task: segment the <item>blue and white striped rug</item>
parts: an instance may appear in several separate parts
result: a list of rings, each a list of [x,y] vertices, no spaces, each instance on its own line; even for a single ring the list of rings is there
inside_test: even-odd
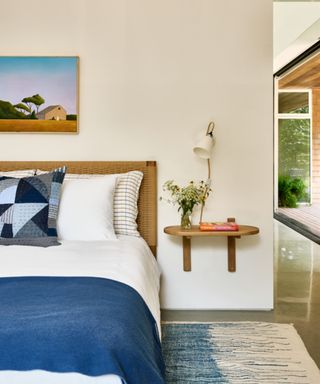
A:
[[[320,375],[319,370],[307,351],[301,339],[292,325],[256,322],[225,322],[203,323],[181,323],[165,322],[162,326],[163,351],[166,365],[167,377],[167,384],[206,384],[210,383],[229,384],[320,384]]]

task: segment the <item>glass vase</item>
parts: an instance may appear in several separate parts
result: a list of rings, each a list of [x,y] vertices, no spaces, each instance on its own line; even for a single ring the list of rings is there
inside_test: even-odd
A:
[[[192,212],[188,211],[184,212],[183,212],[181,216],[181,228],[186,229],[190,229],[192,224],[191,221],[191,216]]]

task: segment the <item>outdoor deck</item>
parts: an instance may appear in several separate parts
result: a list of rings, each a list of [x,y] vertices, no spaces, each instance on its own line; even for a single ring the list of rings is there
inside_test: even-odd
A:
[[[279,208],[275,214],[275,218],[301,233],[312,240],[320,244],[320,205],[314,204],[311,206],[303,206],[296,208]]]

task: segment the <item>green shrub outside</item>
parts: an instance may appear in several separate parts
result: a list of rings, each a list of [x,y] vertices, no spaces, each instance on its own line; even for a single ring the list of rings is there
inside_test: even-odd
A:
[[[303,200],[306,195],[306,186],[301,178],[293,178],[289,176],[285,175],[280,175],[278,181],[278,187],[279,207],[283,207],[296,208],[298,202]]]

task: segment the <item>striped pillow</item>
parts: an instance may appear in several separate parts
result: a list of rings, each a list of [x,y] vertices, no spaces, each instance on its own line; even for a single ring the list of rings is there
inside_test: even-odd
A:
[[[118,182],[115,190],[114,199],[114,223],[115,233],[121,235],[140,236],[137,227],[138,206],[139,190],[143,177],[143,173],[139,171],[132,171],[118,177]]]
[[[139,190],[143,177],[143,173],[139,171],[132,171],[122,174],[118,174],[117,182],[114,194],[114,230],[117,235],[127,235],[140,237],[137,227],[138,206]],[[75,174],[67,173],[65,176],[65,180],[83,179],[97,178],[106,175],[96,174]],[[44,173],[45,171],[37,170],[37,175]]]

